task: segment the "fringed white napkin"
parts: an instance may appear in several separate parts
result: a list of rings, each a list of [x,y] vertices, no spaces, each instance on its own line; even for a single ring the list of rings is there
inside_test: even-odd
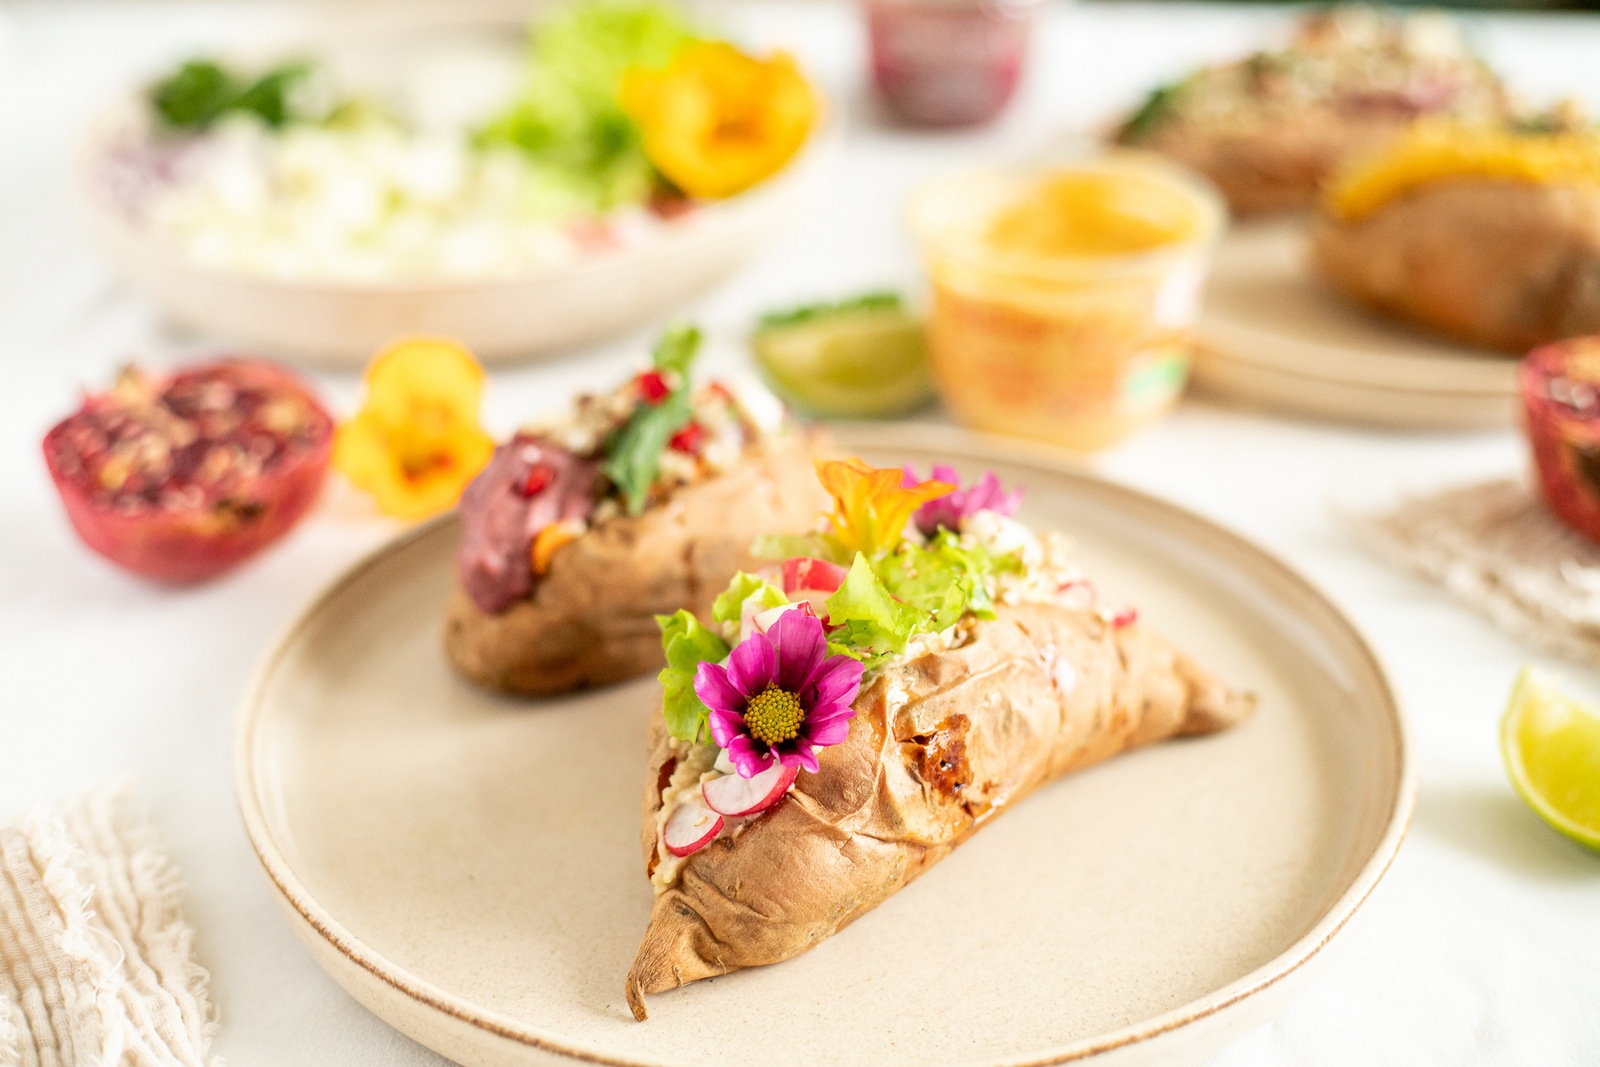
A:
[[[1515,635],[1552,652],[1588,663],[1600,663],[1600,547],[1558,520],[1546,507],[1535,490],[1518,481],[1503,480],[1462,488],[1408,501],[1390,513],[1353,519],[1354,528],[1372,548],[1387,559],[1444,585],[1451,593]]]
[[[208,975],[191,957],[192,932],[182,914],[182,887],[177,871],[161,853],[157,838],[126,785],[90,791],[66,809],[38,811],[18,824],[0,827],[0,1065],[26,1067],[203,1067],[218,1015],[208,996]]]

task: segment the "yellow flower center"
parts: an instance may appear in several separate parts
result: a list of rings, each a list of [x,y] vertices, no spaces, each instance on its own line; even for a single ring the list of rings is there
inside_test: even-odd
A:
[[[795,737],[805,717],[805,712],[797,695],[769,684],[767,688],[750,700],[744,712],[744,722],[751,736],[771,747]]]

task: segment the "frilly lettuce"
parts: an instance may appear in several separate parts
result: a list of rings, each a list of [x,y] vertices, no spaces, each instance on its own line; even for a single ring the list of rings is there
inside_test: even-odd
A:
[[[743,604],[754,595],[763,608],[773,608],[789,603],[788,599],[779,587],[758,576],[744,572],[738,572],[725,590],[713,603],[713,618],[716,622],[737,624],[741,621]]]
[[[675,7],[647,0],[591,0],[566,6],[534,30],[529,53],[529,68],[519,99],[479,134],[480,144],[514,146],[529,154],[546,178],[546,197],[553,205],[563,200],[591,211],[604,211],[648,197],[654,172],[643,151],[637,131],[618,103],[617,91],[623,72],[633,66],[663,66],[691,35],[690,26]],[[552,196],[557,186],[565,187],[567,197]]]
[[[701,661],[719,662],[729,654],[729,647],[722,637],[706,627],[689,611],[681,609],[671,616],[655,616],[661,632],[668,665],[658,674],[663,690],[663,714],[669,733],[681,740],[698,743],[705,742],[709,711],[694,692],[694,677]]]

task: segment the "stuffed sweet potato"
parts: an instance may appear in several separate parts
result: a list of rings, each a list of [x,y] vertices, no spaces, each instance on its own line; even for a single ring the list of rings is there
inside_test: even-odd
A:
[[[864,490],[861,483],[883,473],[857,466],[853,479],[836,479],[833,529],[816,543],[828,557],[787,561],[781,590],[742,575],[714,615],[715,632],[681,618],[668,626],[662,709],[654,721],[641,827],[645,864],[658,897],[625,986],[635,1018],[646,1018],[645,997],[698,979],[793,958],[887,899],[1030,791],[1058,777],[1141,744],[1224,729],[1250,714],[1253,698],[1230,689],[1134,622],[1131,613],[1100,610],[1054,538],[1039,539],[1003,515],[1009,498],[978,486],[952,493],[953,481],[929,482],[902,491],[944,490],[918,511],[918,535],[901,543],[887,478]]]
[[[1314,228],[1313,259],[1318,271],[1341,292],[1360,303],[1469,343],[1518,353],[1561,338],[1600,331],[1600,139],[1587,132],[1541,133],[1441,127],[1421,129],[1374,157],[1352,165],[1331,188]]]
[[[683,608],[704,615],[732,575],[755,564],[749,546],[758,535],[803,529],[827,505],[810,465],[822,442],[820,433],[790,426],[762,429],[717,385],[691,391],[686,374],[694,346],[681,335],[658,350],[657,365],[609,395],[581,398],[572,418],[522,432],[502,446],[461,498],[462,541],[457,557],[459,586],[448,607],[443,639],[448,658],[461,673],[484,687],[523,694],[542,694],[619,681],[662,666],[663,657],[653,617]]]
[[[1447,114],[1475,119],[1497,118],[1508,111],[1507,97],[1494,75],[1462,43],[1453,24],[1437,13],[1394,15],[1361,4],[1319,10],[1301,21],[1288,48],[1205,69],[1155,91],[1116,131],[1119,143],[1154,150],[1203,173],[1221,189],[1236,215],[1251,215],[1310,207],[1321,182],[1345,159],[1382,143],[1420,116]]]

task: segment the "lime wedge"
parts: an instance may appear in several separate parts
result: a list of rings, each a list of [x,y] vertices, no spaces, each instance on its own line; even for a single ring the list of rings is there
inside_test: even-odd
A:
[[[1501,745],[1509,776],[1518,793],[1547,823],[1567,836],[1600,851],[1600,711],[1561,695],[1546,677],[1531,667],[1525,667],[1517,677],[1501,727]]]
[[[934,393],[927,365],[923,327],[916,318],[899,308],[850,310],[822,315],[803,322],[760,329],[752,340],[756,358],[770,386],[792,406],[810,415],[827,417],[882,418],[904,414],[928,402]]]

